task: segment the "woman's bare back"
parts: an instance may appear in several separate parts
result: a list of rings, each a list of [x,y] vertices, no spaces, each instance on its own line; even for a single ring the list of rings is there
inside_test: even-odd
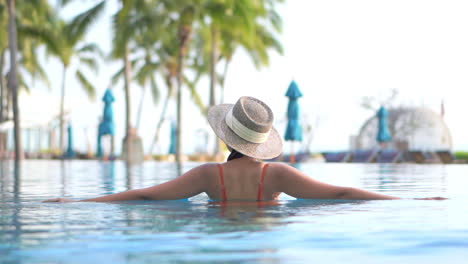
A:
[[[221,173],[223,173],[224,182],[224,186],[226,190],[226,194],[227,200],[258,200],[259,189],[262,189],[262,200],[271,200],[276,198],[276,191],[274,187],[274,183],[272,178],[274,174],[267,164],[247,157],[245,157],[220,164],[213,164],[210,169],[210,182],[214,183],[211,184],[207,191],[209,197],[214,200],[223,200],[221,177]],[[263,186],[261,186],[264,167],[266,165]],[[222,172],[220,170],[219,165],[222,165]]]

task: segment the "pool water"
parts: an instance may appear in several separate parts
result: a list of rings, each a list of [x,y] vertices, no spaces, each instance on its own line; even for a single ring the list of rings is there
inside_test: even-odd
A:
[[[29,161],[24,162],[20,176],[14,176],[11,163],[3,162],[0,167],[0,263],[260,263],[468,263],[468,165],[356,164],[337,164],[315,163],[303,164],[298,168],[315,178],[332,184],[353,186],[407,198],[443,196],[451,199],[442,201],[424,200],[358,201],[330,200],[298,200],[283,194],[277,205],[258,206],[254,203],[223,206],[209,202],[206,195],[199,195],[188,200],[174,201],[152,201],[109,203],[40,203],[45,199],[59,197],[88,198],[161,183],[176,177],[176,166],[171,163],[148,162],[138,167],[127,168],[122,162],[75,161]],[[199,164],[189,163],[183,166],[185,171]]]

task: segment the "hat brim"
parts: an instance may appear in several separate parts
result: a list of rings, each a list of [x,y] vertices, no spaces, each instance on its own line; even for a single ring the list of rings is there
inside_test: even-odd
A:
[[[282,152],[283,146],[283,141],[276,129],[272,128],[266,142],[262,143],[254,143],[244,140],[233,132],[228,126],[225,121],[225,117],[228,112],[234,105],[232,104],[220,104],[210,108],[208,112],[208,121],[215,134],[229,146],[239,152],[247,156],[259,159],[272,159],[279,156]]]

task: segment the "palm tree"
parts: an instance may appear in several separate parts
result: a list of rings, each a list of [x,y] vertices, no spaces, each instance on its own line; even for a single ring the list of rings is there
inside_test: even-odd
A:
[[[16,7],[15,1],[8,2],[8,9],[3,3],[0,3],[0,26],[4,28],[9,27],[8,36],[6,31],[0,32],[0,123],[10,119],[10,108],[13,108],[13,118],[15,125],[14,133],[15,143],[15,164],[19,166],[19,160],[22,156],[19,109],[18,102],[18,91],[21,89],[29,90],[29,86],[23,77],[25,73],[30,75],[34,84],[35,79],[38,77],[49,85],[48,79],[37,57],[37,48],[44,43],[33,39],[24,28],[33,27],[38,29],[43,27],[48,24],[53,14],[52,10],[46,0],[40,0],[36,1],[20,1]],[[8,45],[8,41],[10,45],[9,52],[11,60],[8,75],[8,90],[4,71],[5,59]]]
[[[30,90],[29,84],[24,81],[23,75],[28,74],[31,78],[33,82],[38,78],[43,81],[47,86],[51,86],[42,65],[39,62],[37,49],[44,43],[34,37],[34,34],[29,34],[32,27],[35,31],[39,31],[47,26],[54,14],[46,0],[38,1],[23,1],[19,2],[15,9],[16,15],[17,41],[18,49],[20,56],[18,56],[18,89],[24,88]],[[0,122],[10,119],[9,112],[11,96],[9,96],[6,88],[6,84],[4,68],[5,64],[5,57],[8,46],[8,40],[7,31],[1,31],[0,36]],[[0,27],[6,28],[8,23],[8,19],[7,11],[4,5],[0,2]]]
[[[18,170],[20,166],[20,161],[22,157],[22,153],[21,136],[20,116],[18,104],[18,88],[17,65],[17,34],[15,16],[15,0],[8,0],[8,12],[9,16],[8,33],[9,44],[10,58],[10,70],[8,84],[9,88],[12,93],[13,106],[14,126],[14,134],[15,156],[15,169]]]
[[[211,79],[218,78],[222,91],[221,101],[224,95],[224,86],[229,65],[235,52],[239,47],[243,47],[249,54],[256,67],[267,66],[269,63],[268,49],[273,49],[282,54],[283,51],[280,42],[275,38],[275,34],[280,32],[282,23],[281,18],[277,13],[275,9],[278,2],[283,2],[280,0],[263,0],[257,2],[247,1],[244,3],[237,1],[226,10],[226,13],[232,14],[221,20],[219,28],[220,32],[216,36],[220,39],[218,47],[212,45],[212,51],[219,48],[219,56],[211,60],[211,67],[215,68],[217,63],[224,59],[224,69],[223,74],[218,76],[214,70]],[[213,98],[215,93],[213,92]]]
[[[209,102],[209,106],[213,106],[217,104],[216,95],[216,87],[218,83],[218,74],[216,71],[216,67],[220,59],[220,46],[223,39],[221,39],[222,33],[227,32],[233,32],[240,31],[246,35],[251,35],[253,31],[251,29],[257,15],[257,2],[246,0],[233,0],[227,1],[215,0],[205,1],[203,8],[204,15],[208,17],[209,25],[202,25],[200,32],[203,36],[201,37],[210,41],[205,41],[205,45],[209,48],[205,48],[203,53],[209,68],[210,85]],[[215,150],[216,154],[220,152],[220,141],[216,139]],[[209,55],[206,54],[208,51]]]
[[[131,131],[132,127],[131,114],[131,83],[134,78],[132,74],[132,70],[136,65],[137,69],[136,72],[139,83],[143,86],[149,82],[153,91],[153,95],[157,95],[158,91],[154,77],[151,74],[158,66],[150,62],[147,48],[143,60],[143,65],[138,68],[138,64],[143,59],[137,58],[131,61],[130,56],[136,54],[142,46],[148,45],[148,40],[142,39],[146,36],[142,32],[152,25],[157,25],[154,21],[154,17],[148,15],[149,5],[154,3],[150,1],[121,1],[121,7],[118,12],[114,15],[113,21],[114,37],[112,55],[113,59],[118,59],[123,61],[123,67],[113,76],[113,84],[122,76],[124,77],[124,85],[126,109],[125,136],[124,140],[126,151],[125,156],[128,161],[131,156],[132,151],[131,146]],[[144,62],[149,62],[148,66]]]
[[[165,119],[169,103],[171,99],[174,99],[175,93],[175,84],[179,67],[178,62],[179,47],[173,44],[179,42],[177,32],[178,34],[179,25],[177,20],[171,19],[169,15],[171,11],[166,4],[163,8],[153,8],[150,16],[162,18],[157,21],[157,26],[149,26],[144,34],[149,41],[147,42],[153,46],[148,49],[154,50],[152,55],[158,62],[158,67],[153,67],[152,75],[156,74],[160,75],[167,89],[166,94],[159,119],[156,126],[155,134],[148,153],[151,155],[156,144],[159,138],[160,130]],[[192,98],[196,98],[200,96],[191,89],[192,93]],[[187,81],[184,76],[184,81]]]
[[[234,52],[240,48],[244,48],[250,56],[257,69],[269,65],[269,58],[268,51],[272,49],[280,54],[283,54],[283,49],[281,43],[275,38],[274,33],[268,31],[266,26],[256,24],[254,29],[255,33],[253,37],[246,40],[241,32],[222,32],[222,40],[220,60],[224,60],[224,68],[222,74],[218,75],[221,92],[220,100],[223,101],[224,95],[225,82],[230,64],[233,58]]]
[[[178,42],[178,31],[179,25],[177,20],[171,19],[169,15],[171,11],[166,8],[147,8],[152,11],[147,16],[154,18],[160,18],[154,24],[147,26],[142,33],[144,40],[141,44],[145,48],[146,61],[150,60],[152,63],[147,63],[141,68],[145,74],[150,76],[154,79],[154,75],[160,75],[167,89],[166,95],[162,107],[161,114],[157,123],[155,133],[148,154],[151,155],[156,144],[159,138],[160,130],[165,119],[170,100],[174,99],[175,93],[175,82],[177,78],[179,48],[173,44]],[[205,110],[205,106],[201,100],[201,98],[195,88],[195,82],[199,77],[192,81],[184,74],[183,80],[189,89],[192,99],[203,114]],[[156,91],[153,91],[153,97],[155,98]]]
[[[130,129],[130,81],[134,79],[130,75],[130,69],[135,69],[135,77],[142,87],[148,82],[156,90],[155,74],[161,75],[168,89],[161,116],[156,128],[155,138],[152,147],[157,140],[160,128],[166,112],[168,103],[174,91],[174,81],[177,104],[177,145],[176,160],[180,161],[181,150],[182,116],[182,108],[183,86],[187,86],[196,104],[204,114],[206,107],[195,88],[198,81],[203,76],[211,73],[210,104],[216,104],[215,85],[219,82],[223,84],[229,63],[237,47],[243,46],[252,56],[254,62],[267,63],[268,56],[266,51],[273,45],[262,41],[270,40],[263,36],[270,37],[274,34],[264,34],[260,37],[256,37],[255,33],[262,33],[264,28],[270,27],[268,20],[269,9],[277,0],[252,1],[244,0],[209,0],[151,1],[124,1],[121,8],[114,18],[115,42],[113,56],[124,60],[124,67],[116,74],[116,78],[125,76],[127,115],[126,130]],[[216,64],[224,59],[226,63],[224,78],[216,72]],[[192,46],[192,34],[196,43]],[[193,74],[186,74],[186,70],[190,70]]]
[[[74,59],[78,59],[80,65],[84,65],[96,72],[97,70],[97,58],[103,54],[95,43],[82,43],[86,34],[91,27],[93,23],[101,14],[105,6],[105,1],[103,1],[86,11],[74,17],[71,21],[67,22],[60,20],[56,22],[49,32],[42,32],[42,35],[48,44],[48,52],[55,56],[60,60],[63,69],[62,74],[62,79],[60,109],[59,142],[59,147],[61,152],[63,151],[64,141],[64,125],[65,107],[64,103],[65,99],[67,74]],[[95,88],[79,67],[74,74],[76,78],[90,99],[95,99]]]
[[[273,35],[281,30],[281,20],[275,10],[275,4],[277,0],[250,1],[248,0],[208,0],[203,2],[201,9],[203,14],[200,15],[198,27],[195,34],[194,42],[197,55],[193,60],[192,68],[194,69],[196,78],[194,80],[203,75],[209,75],[210,81],[209,105],[212,106],[218,103],[216,92],[216,88],[218,84],[221,86],[221,101],[224,96],[224,85],[229,65],[235,52],[239,47],[243,47],[249,53],[257,68],[263,65],[268,65],[268,51],[271,47],[282,54],[282,47]],[[224,60],[224,70],[223,74],[218,73],[216,69],[219,62]],[[220,145],[218,141],[215,147],[215,153],[219,153],[220,149]]]
[[[210,105],[216,104],[215,87],[217,80],[216,65],[220,59],[219,53],[221,44],[224,40],[220,37],[229,33],[226,32],[236,32],[233,36],[243,38],[238,44],[245,46],[250,53],[265,62],[265,50],[269,48],[270,44],[266,44],[260,41],[267,38],[256,38],[255,33],[261,32],[261,25],[265,24],[268,19],[267,15],[273,14],[272,19],[273,28],[277,28],[278,16],[274,16],[274,4],[276,0],[255,1],[241,0],[232,0],[228,1],[214,0],[206,0],[202,1],[178,1],[173,5],[167,4],[168,10],[175,10],[178,18],[178,44],[179,50],[177,64],[178,68],[176,77],[177,83],[177,138],[178,142],[176,154],[176,160],[180,162],[181,146],[181,138],[182,126],[181,121],[182,105],[181,101],[182,97],[182,85],[187,84],[191,91],[195,91],[194,85],[200,77],[208,72],[205,66],[209,65],[210,79]],[[194,39],[211,47],[203,50],[209,50],[210,54],[208,57],[205,52],[196,54],[193,60],[192,69],[195,69],[195,77],[193,81],[189,81],[184,73],[186,58],[190,53],[191,45],[191,36],[199,34],[205,31],[205,35]],[[210,34],[208,39],[206,32],[206,24],[208,20]],[[195,98],[195,100],[200,106],[204,103],[199,99]],[[232,58],[234,47],[232,53],[229,57]]]
[[[259,12],[259,1],[239,0],[231,0],[227,1],[215,0],[210,0],[205,3],[204,10],[205,15],[209,18],[210,23],[208,25],[210,33],[208,46],[210,55],[209,62],[210,86],[210,94],[209,105],[212,106],[216,104],[216,86],[218,82],[218,75],[216,71],[216,67],[220,59],[220,46],[224,40],[222,36],[229,32],[242,32],[243,35],[250,36],[255,32],[252,29]]]
[[[176,160],[179,164],[181,160],[181,154],[182,112],[182,89],[186,79],[184,73],[185,61],[190,49],[190,41],[193,28],[193,24],[199,12],[202,1],[200,0],[182,0],[178,1],[156,1],[156,3],[160,3],[159,10],[156,8],[152,9],[160,12],[161,16],[158,15],[152,16],[160,19],[158,22],[166,27],[175,29],[175,38],[168,38],[175,40],[177,44],[174,56],[167,56],[170,58],[176,58],[175,64],[169,62],[167,65],[171,64],[167,69],[171,68],[168,72],[173,75],[173,72],[171,66],[175,65],[175,79],[177,86],[176,92],[177,108],[177,137]],[[172,75],[164,77],[169,88],[168,96],[170,97],[172,84]],[[163,108],[163,112],[167,107],[167,103],[169,99],[167,99]],[[161,65],[167,62],[160,62]],[[133,32],[135,29],[133,26],[132,28]]]
[[[179,7],[179,2],[169,1],[128,1],[123,3],[121,8],[114,18],[114,29],[115,33],[114,40],[115,45],[113,51],[113,57],[120,59],[125,57],[124,47],[127,46],[128,54],[132,56],[128,64],[124,62],[124,67],[115,74],[113,78],[114,85],[120,77],[125,76],[126,69],[130,68],[134,69],[135,77],[124,79],[128,91],[127,104],[127,130],[131,127],[130,114],[130,81],[136,80],[141,87],[151,86],[152,92],[155,104],[160,94],[155,76],[160,75],[164,81],[168,89],[159,122],[158,121],[154,140],[150,148],[150,154],[158,138],[160,129],[164,119],[168,104],[174,93],[174,81],[177,79],[179,47],[173,43],[179,41],[177,33],[179,28],[179,24],[178,20],[173,18]],[[139,111],[137,122],[139,121],[141,111]],[[129,145],[125,146],[129,149]]]
[[[8,48],[8,31],[2,30],[0,32],[0,123],[6,119],[6,105],[8,101],[6,100],[7,96],[6,81],[4,72],[5,58],[6,53]],[[0,5],[0,28],[8,28],[8,9],[2,2]]]
[[[47,28],[53,23],[56,18],[55,10],[53,10],[46,0],[37,0],[35,1],[22,1],[18,6],[18,18],[17,22],[18,34],[18,46],[21,56],[19,62],[20,68],[19,77],[20,85],[27,90],[31,90],[29,84],[23,81],[21,77],[27,74],[31,77],[33,87],[37,78],[50,87],[50,83],[47,75],[38,58],[38,48],[48,43],[39,38],[35,38],[34,34],[30,34],[29,28],[38,31],[44,30]]]
[[[165,37],[161,41],[161,48],[155,49],[161,66],[158,70],[164,81],[164,83],[167,88],[166,94],[159,119],[157,123],[153,140],[150,146],[148,154],[151,155],[156,144],[159,138],[161,128],[166,116],[166,114],[170,100],[174,98],[174,82],[177,75],[177,71],[178,67],[177,62],[177,56],[178,48],[175,46],[173,44],[176,37],[174,26],[166,28]]]
[[[176,157],[176,161],[179,165],[181,162],[182,146],[181,141],[182,137],[182,86],[184,82],[184,77],[183,73],[185,64],[185,59],[189,51],[189,47],[191,36],[193,30],[193,26],[194,20],[197,14],[197,1],[190,1],[183,4],[180,13],[177,36],[178,40],[178,49],[179,47],[177,63],[178,65],[176,78],[177,82],[177,138]]]

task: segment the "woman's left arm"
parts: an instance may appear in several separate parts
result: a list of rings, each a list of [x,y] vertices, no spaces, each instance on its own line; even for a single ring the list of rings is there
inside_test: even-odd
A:
[[[209,171],[210,164],[205,164],[192,169],[181,176],[175,179],[152,187],[141,189],[139,190],[141,195],[147,200],[175,200],[187,198],[191,197],[206,191],[207,190]]]
[[[73,200],[61,198],[50,199],[43,202],[109,202],[118,201],[141,200],[174,200],[188,198],[196,195],[205,191],[207,185],[206,180],[207,170],[208,165],[203,165],[192,169],[181,176],[173,180],[154,186],[146,188],[131,190],[123,192],[85,200]]]

